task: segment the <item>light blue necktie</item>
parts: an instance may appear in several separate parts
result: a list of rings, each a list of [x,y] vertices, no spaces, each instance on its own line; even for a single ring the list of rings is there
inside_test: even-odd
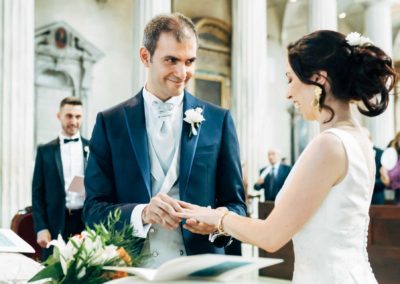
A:
[[[172,162],[175,151],[175,140],[171,121],[171,117],[173,113],[174,106],[172,103],[154,102],[155,106],[157,109],[158,120],[157,123],[157,130],[154,136],[154,144],[153,146],[162,168],[166,175]]]

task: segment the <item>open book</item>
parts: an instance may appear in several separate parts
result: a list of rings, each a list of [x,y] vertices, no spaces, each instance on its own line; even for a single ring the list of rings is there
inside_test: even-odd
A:
[[[31,245],[30,245],[20,237],[14,232],[12,230],[8,229],[1,228],[0,231],[0,252],[13,252],[30,253],[34,253],[35,251]]]
[[[282,259],[262,258],[251,258],[245,257],[210,254],[201,254],[203,255],[186,256],[173,259],[163,264],[157,269],[153,269],[134,267],[103,267],[107,270],[113,270],[127,272],[129,273],[150,281],[166,281],[185,278],[199,278],[217,281],[229,281],[248,272],[279,263],[283,261]]]

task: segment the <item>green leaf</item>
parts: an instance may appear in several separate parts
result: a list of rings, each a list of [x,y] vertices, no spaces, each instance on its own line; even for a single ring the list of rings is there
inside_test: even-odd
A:
[[[62,268],[60,263],[58,262],[59,263],[55,263],[46,267],[35,275],[35,276],[31,278],[28,282],[32,282],[37,281],[42,279],[51,278],[56,281],[57,281],[63,277],[63,273]]]

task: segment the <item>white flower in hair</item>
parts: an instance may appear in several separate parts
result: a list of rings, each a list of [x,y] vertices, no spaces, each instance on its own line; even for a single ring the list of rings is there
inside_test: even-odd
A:
[[[351,32],[346,36],[346,40],[349,45],[352,46],[362,46],[366,44],[373,44],[373,42],[367,37],[362,36],[360,33],[356,32]]]

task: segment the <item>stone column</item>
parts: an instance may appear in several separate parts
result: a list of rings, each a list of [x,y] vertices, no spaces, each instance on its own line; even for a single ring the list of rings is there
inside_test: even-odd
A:
[[[0,227],[9,227],[12,216],[20,209],[31,204],[31,183],[33,159],[33,121],[34,91],[34,1],[14,0],[0,0],[0,43],[0,99],[0,196],[1,200],[0,209]]]
[[[378,1],[372,0],[365,2],[366,8],[364,25],[365,29],[365,36],[368,36],[374,43],[374,44],[382,49],[390,56],[392,55],[392,34],[391,5],[393,1],[385,0],[380,0]],[[394,113],[394,98],[392,95],[387,109],[383,114],[373,118],[366,118],[366,124],[370,131],[374,144],[378,147],[385,148],[391,139],[393,139],[395,134],[394,123],[395,118]]]
[[[241,151],[241,159],[246,162],[249,182],[249,189],[251,189],[258,175],[259,166],[265,164],[267,148],[271,146],[268,140],[267,132],[268,124],[274,123],[267,118],[267,76],[266,72],[267,56],[267,12],[266,1],[262,0],[252,0],[250,5],[247,1],[239,0],[232,0],[232,7],[233,35],[232,42],[232,112],[235,122],[239,139]]]
[[[153,17],[159,14],[171,13],[171,0],[134,0],[134,4],[133,6],[134,10],[133,31],[133,47],[134,51],[133,64],[133,76],[132,95],[136,93],[144,85],[146,76],[145,69],[140,59],[139,54],[139,50],[142,45],[143,32],[146,25]]]
[[[336,31],[338,26],[337,19],[337,4],[336,0],[309,0],[309,31],[310,33],[317,30],[325,29],[332,30]],[[320,131],[318,122],[309,122],[308,133],[309,141],[313,139]]]

